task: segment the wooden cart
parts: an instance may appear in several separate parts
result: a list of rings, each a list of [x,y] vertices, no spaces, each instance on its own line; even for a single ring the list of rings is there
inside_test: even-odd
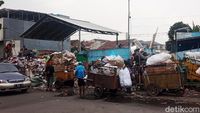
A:
[[[120,87],[119,80],[119,79],[117,75],[115,71],[115,73],[110,75],[106,75],[102,73],[96,73],[88,72],[87,84],[91,86],[94,86],[95,87],[94,92],[95,97],[97,98],[101,98],[105,92],[110,91],[114,91],[114,92]]]
[[[57,89],[59,89],[63,87],[68,86],[73,87],[74,83],[74,77],[75,79],[74,70],[74,66],[72,65],[67,66],[61,65],[56,65],[58,66],[54,66],[55,70],[55,78],[56,76],[55,87]]]
[[[177,71],[176,66],[176,64],[166,64],[164,65],[148,66],[145,68],[146,72],[146,74],[144,76],[144,84],[145,88],[147,91],[148,95],[152,96],[156,96],[157,95],[163,91],[172,91],[176,93],[176,94],[181,96],[182,95],[184,94],[184,87],[183,89],[181,74]]]
[[[200,62],[199,60],[191,59],[192,58],[188,58],[183,61],[178,62],[180,63],[180,66],[179,66],[182,73],[184,77],[184,86],[188,88],[191,88],[197,91],[200,91],[200,75],[197,74],[196,71],[200,66]]]

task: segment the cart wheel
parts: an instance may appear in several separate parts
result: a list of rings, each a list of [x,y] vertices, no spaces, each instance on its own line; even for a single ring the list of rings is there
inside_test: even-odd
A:
[[[176,92],[176,96],[183,96],[185,92],[185,91],[186,90],[183,89],[179,90]]]
[[[55,81],[54,85],[55,89],[60,90],[62,86],[62,82],[58,81]]]
[[[74,91],[73,87],[71,87],[67,89],[67,92],[69,96],[73,96],[74,95]]]
[[[99,87],[95,87],[94,92],[94,94],[95,98],[100,99],[103,95],[103,89]]]
[[[151,96],[156,96],[160,93],[161,89],[157,86],[153,84],[149,84],[147,87],[147,94]]]

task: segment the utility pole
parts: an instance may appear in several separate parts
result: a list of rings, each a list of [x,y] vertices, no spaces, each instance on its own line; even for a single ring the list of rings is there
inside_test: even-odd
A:
[[[81,52],[81,29],[79,29],[79,52]]]
[[[3,54],[3,58],[7,57],[4,55],[6,55],[5,50],[7,40],[6,39],[6,30],[7,28],[3,26],[2,28],[3,32],[3,47],[4,49]]]
[[[130,12],[130,0],[128,0],[128,46],[130,49],[131,44],[130,46],[130,21],[131,17]]]

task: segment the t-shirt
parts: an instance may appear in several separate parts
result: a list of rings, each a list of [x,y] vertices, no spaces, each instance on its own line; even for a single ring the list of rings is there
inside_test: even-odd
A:
[[[85,76],[85,67],[82,65],[78,65],[75,69],[76,74],[75,72],[75,74],[77,78],[83,79]]]

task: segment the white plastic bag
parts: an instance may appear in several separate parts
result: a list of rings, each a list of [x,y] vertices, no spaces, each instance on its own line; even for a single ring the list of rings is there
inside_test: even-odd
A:
[[[200,75],[200,66],[196,71],[197,74]]]
[[[123,69],[120,69],[119,74],[120,83],[121,87],[128,87],[132,86],[132,83],[130,73],[127,67]]]
[[[146,64],[149,65],[154,65],[162,63],[164,63],[171,58],[171,55],[166,53],[159,53],[161,54],[157,54],[152,56],[148,58]]]
[[[187,52],[185,53],[186,57],[190,58],[199,59],[200,59],[200,52]]]

